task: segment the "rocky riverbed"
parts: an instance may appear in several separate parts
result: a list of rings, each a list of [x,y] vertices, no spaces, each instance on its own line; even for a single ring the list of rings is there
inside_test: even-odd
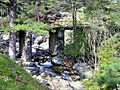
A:
[[[33,77],[34,78],[36,78],[40,83],[44,84],[49,88],[53,90],[73,90],[75,89],[82,90],[83,86],[82,88],[82,83],[80,81],[81,77],[80,79],[79,75],[72,74],[72,73],[66,70],[61,70],[61,67],[60,66],[56,66],[55,66],[51,63],[50,62],[40,63],[40,65],[38,65],[38,62],[33,62],[35,63],[30,63],[32,64],[28,63],[32,66],[28,66],[26,67],[25,65],[24,69],[30,73]],[[57,70],[53,70],[55,69],[54,68],[56,69],[56,67],[57,67]],[[28,64],[23,64],[26,65]]]
[[[49,88],[53,90],[83,90],[82,83],[80,80],[81,80],[86,77],[85,76],[85,74],[87,78],[88,77],[92,76],[92,72],[86,70],[86,72],[85,70],[86,68],[85,67],[83,68],[83,66],[79,67],[82,71],[84,69],[83,73],[80,74],[79,72],[79,74],[75,73],[73,73],[70,71],[63,69],[63,66],[57,65],[58,66],[53,65],[50,61],[46,61],[46,62],[38,64],[38,62],[29,62],[29,63],[27,62],[22,65],[24,65],[24,69],[28,72],[34,77],[32,78],[36,78],[40,83],[44,84]],[[84,76],[83,74],[84,73]]]
[[[34,42],[32,46],[32,61],[30,62],[25,62],[21,61],[18,57],[16,63],[23,66],[26,71],[31,74],[33,78],[35,78],[41,83],[45,85],[49,88],[53,90],[83,90],[82,84],[81,80],[84,78],[87,78],[92,76],[93,74],[90,67],[85,63],[72,63],[71,59],[68,58],[67,61],[64,56],[65,55],[59,54],[56,56],[52,57],[49,53],[49,47],[48,45],[49,41],[47,37],[40,43],[42,44],[38,44],[39,40],[41,40],[42,36],[38,36],[38,34],[33,41]],[[0,37],[0,52],[7,54],[8,51],[9,35],[2,35],[4,36]],[[19,47],[18,41],[17,44],[17,51]]]
[[[23,65],[25,70],[33,76],[33,78],[35,78],[41,83],[45,85],[49,88],[53,90],[83,90],[82,84],[81,80],[85,78],[91,77],[93,75],[92,71],[91,71],[89,66],[85,63],[77,63],[75,64],[71,67],[67,66],[70,64],[67,65],[67,63],[68,62],[64,63],[65,61],[64,59],[60,61],[59,58],[57,58],[58,56],[53,57],[53,58],[49,56],[48,52],[45,50],[40,50],[40,51],[35,53],[34,51],[34,57],[32,62],[25,62],[17,61],[18,64]],[[59,60],[59,63],[56,62],[58,62]]]

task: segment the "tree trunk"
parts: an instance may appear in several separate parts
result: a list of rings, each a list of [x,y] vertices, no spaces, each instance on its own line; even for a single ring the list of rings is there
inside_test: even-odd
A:
[[[77,9],[76,4],[77,0],[75,0],[75,4],[74,17],[74,35],[76,35],[77,31]]]
[[[24,45],[22,53],[22,58],[21,56],[22,60],[26,61],[24,62],[31,61],[32,55],[32,34],[28,32],[26,34],[25,41],[23,47]]]
[[[73,30],[74,42],[75,44],[75,36],[77,32],[77,20],[76,16],[77,10],[76,4],[76,0],[75,1],[75,2],[72,0],[72,13],[73,25]]]
[[[74,1],[72,0],[72,13],[73,25],[73,35],[75,38],[75,32],[74,34],[75,28],[75,12]],[[73,40],[73,42],[74,42],[74,41]]]
[[[11,26],[10,32],[9,45],[9,55],[11,59],[16,60],[16,31],[13,30],[13,26],[14,22],[13,19],[16,18],[16,11],[17,5],[16,7],[17,0],[12,0],[11,6],[10,10],[11,8],[10,13],[10,19],[11,17],[10,22],[10,28]]]
[[[72,0],[72,13],[73,25],[73,44],[75,49],[76,34],[77,31],[75,30],[77,30],[76,25],[77,24],[76,19],[76,11],[77,13],[76,4],[76,0],[75,1],[74,3],[74,0]],[[76,59],[75,55],[73,58],[75,62],[77,62]]]

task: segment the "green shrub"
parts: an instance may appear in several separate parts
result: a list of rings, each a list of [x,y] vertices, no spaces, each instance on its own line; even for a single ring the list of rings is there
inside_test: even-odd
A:
[[[120,85],[120,62],[118,63],[113,63],[109,65],[108,64],[104,64],[102,65],[102,69],[96,72],[94,80],[97,82],[98,82],[99,86],[101,86],[101,89],[110,90],[116,89],[117,90],[117,85]]]
[[[99,70],[97,72],[96,70],[95,76],[94,78],[97,83],[98,81],[98,83],[101,87],[101,89],[109,90],[112,89],[117,88],[117,84],[120,84],[120,63],[119,59],[120,55],[119,56],[120,48],[120,33],[118,33],[116,34],[109,39],[103,42],[100,47],[98,51],[98,57],[99,61],[98,62],[98,66]]]
[[[99,65],[104,64],[112,64],[114,62],[119,62],[118,58],[119,58],[120,55],[119,54],[120,49],[119,51],[120,45],[120,40],[119,42],[120,38],[119,34],[120,34],[120,33],[117,33],[117,34],[112,37],[109,39],[101,43],[101,45],[98,50],[98,56],[99,62],[98,63]]]
[[[118,90],[118,85],[120,85],[120,62],[118,63],[113,63],[109,65],[107,64],[102,64],[101,68],[102,67],[100,70],[96,71],[94,77],[89,79],[90,80],[83,80],[82,85],[83,83],[84,90],[115,90],[113,89]]]
[[[73,43],[73,33],[70,34],[70,38],[71,37],[68,41],[69,41],[69,45],[68,43],[64,48],[64,53],[70,56],[75,56],[78,60],[80,57],[84,57],[89,55],[90,53],[88,50],[88,44],[87,40],[85,36],[85,31],[81,30],[80,30],[76,33],[75,38],[75,43]]]
[[[100,86],[98,86],[96,82],[91,78],[88,80],[83,80],[82,84],[84,88],[84,90],[100,90]]]
[[[45,88],[40,85],[37,80],[33,79],[23,68],[19,66],[7,56],[6,55],[2,55],[0,52],[0,90],[49,90]]]
[[[94,77],[86,81],[83,81],[83,85],[85,89],[86,90],[115,90],[113,89],[118,90],[118,86],[116,85],[120,85],[120,63],[119,59],[120,55],[119,56],[120,50],[120,33],[118,33],[116,34],[109,39],[101,43],[101,45],[98,50],[98,69],[99,70],[95,71]]]

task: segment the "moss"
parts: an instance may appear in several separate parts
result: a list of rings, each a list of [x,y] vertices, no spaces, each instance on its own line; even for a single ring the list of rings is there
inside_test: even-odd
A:
[[[0,54],[0,90],[7,90],[5,89],[14,90],[47,90],[49,89],[45,88],[38,83],[38,81],[37,81],[30,76],[23,68],[19,66],[7,56],[5,55]]]

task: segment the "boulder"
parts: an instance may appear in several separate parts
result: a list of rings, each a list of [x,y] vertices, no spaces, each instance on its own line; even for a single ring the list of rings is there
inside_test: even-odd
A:
[[[40,46],[43,50],[49,49],[49,39],[48,38],[44,41],[46,42],[41,43]]]
[[[48,82],[50,85],[52,90],[72,90],[74,89],[69,86],[69,82],[65,80],[61,79],[60,80],[54,79],[52,81],[48,81]]]
[[[4,34],[3,36],[3,40],[9,40],[9,35]]]
[[[83,82],[78,81],[74,82],[74,81],[70,82],[69,82],[71,87],[75,90],[83,90],[82,83]]]
[[[73,70],[74,69],[79,72],[79,73],[82,77],[83,78],[87,78],[92,76],[93,74],[93,72],[91,70],[90,66],[89,66],[85,63],[77,63],[73,66]]]
[[[70,14],[67,12],[59,12],[62,18],[63,17],[68,16]]]
[[[52,58],[52,62],[55,64],[59,64],[62,65],[64,60],[64,55],[62,54],[58,54],[58,55]]]
[[[38,44],[39,45],[44,42],[46,41],[46,35],[41,36],[43,35],[38,36],[34,41],[34,44]]]
[[[32,42],[33,44],[35,40],[39,35],[37,33],[33,33],[32,36]]]
[[[43,62],[47,60],[51,60],[51,56],[50,58],[49,54],[47,50],[42,50],[35,52],[32,57],[33,57],[34,61],[41,61],[42,59]]]
[[[45,35],[43,36],[38,36],[34,41],[34,45],[33,43],[32,48],[34,51],[38,51],[42,49],[43,50],[47,50],[49,47],[49,40]]]

